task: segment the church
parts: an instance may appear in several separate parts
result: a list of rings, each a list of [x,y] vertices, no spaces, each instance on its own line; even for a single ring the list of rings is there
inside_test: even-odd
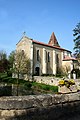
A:
[[[74,68],[76,61],[76,59],[71,56],[71,51],[69,50],[67,50],[63,48],[59,45],[58,41],[54,33],[54,31],[51,35],[49,42],[47,44],[30,38],[24,35],[21,39],[16,45],[16,50],[20,50],[24,51],[26,55],[27,55],[30,60],[31,66],[31,75],[35,75],[40,76],[44,74],[53,75],[55,75],[60,72],[61,69],[63,69],[63,71],[71,72]]]

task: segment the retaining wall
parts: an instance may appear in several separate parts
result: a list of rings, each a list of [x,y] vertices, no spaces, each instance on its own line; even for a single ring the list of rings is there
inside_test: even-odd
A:
[[[45,84],[58,86],[58,82],[60,79],[61,78],[51,77],[48,76],[48,77],[43,76],[45,77],[41,76],[35,76],[33,77],[34,81],[35,81],[39,83],[44,83]]]
[[[36,96],[38,95],[36,95],[32,96],[34,95],[24,96],[16,96],[4,97],[0,97],[0,120],[67,120],[62,118],[66,118],[66,117],[75,113],[77,114],[78,112],[80,115],[80,93],[72,93],[70,94],[57,94],[51,95],[53,94],[41,95]]]

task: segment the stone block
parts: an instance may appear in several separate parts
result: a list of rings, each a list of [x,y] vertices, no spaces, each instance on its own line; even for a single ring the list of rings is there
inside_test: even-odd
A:
[[[69,101],[69,102],[73,101],[77,101],[80,100],[79,95],[76,93],[73,94],[73,93],[69,94],[68,93]]]
[[[29,108],[34,107],[34,102],[36,98],[32,96],[23,96],[25,97],[21,96],[23,97],[19,96],[21,97],[17,96],[19,97],[15,96],[11,96],[13,97],[1,97],[0,100],[0,109],[25,109]]]
[[[38,105],[42,106],[40,107],[44,106],[48,106],[52,104],[52,97],[51,96],[47,94],[48,95],[42,95],[36,96],[36,100],[38,103]]]
[[[71,92],[77,92],[77,85],[71,85],[69,88]]]
[[[3,110],[1,113],[1,117],[5,116],[6,117],[10,117],[8,116],[13,117],[15,116],[15,111],[13,110]]]
[[[61,93],[70,93],[71,92],[70,89],[65,86],[58,86],[58,92]]]
[[[52,96],[52,100],[54,104],[59,104],[63,103],[68,102],[69,98],[68,99],[68,95],[62,94],[56,94]]]

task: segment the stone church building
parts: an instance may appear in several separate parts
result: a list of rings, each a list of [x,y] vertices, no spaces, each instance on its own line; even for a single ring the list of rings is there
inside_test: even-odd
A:
[[[64,67],[66,71],[67,70],[71,72],[74,68],[74,66],[76,59],[72,57],[71,56],[71,51],[65,49],[60,47],[59,43],[58,42],[54,33],[52,33],[52,34],[48,43],[48,44],[41,42],[31,39],[24,35],[21,39],[17,44],[16,46],[16,50],[21,50],[25,52],[26,54],[30,59],[31,63],[31,75],[40,75],[38,76],[45,74],[56,75],[59,71],[61,69]]]

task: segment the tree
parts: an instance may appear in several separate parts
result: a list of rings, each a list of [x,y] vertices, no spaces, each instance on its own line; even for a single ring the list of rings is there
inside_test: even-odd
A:
[[[74,46],[75,54],[74,55],[78,58],[80,58],[80,23],[78,23],[73,31],[74,32],[73,36],[75,37],[74,42],[75,43]]]
[[[72,70],[71,69],[69,65],[65,65],[62,67],[62,71],[65,76],[68,76],[68,72]]]
[[[28,77],[30,74],[30,59],[28,59],[28,58],[24,51],[23,50],[21,51],[16,51],[15,54],[15,60],[13,65],[13,69],[16,76],[17,74],[17,96],[18,94],[18,82],[19,84],[20,75],[25,75],[25,73]]]
[[[8,57],[9,65],[9,69],[12,69],[13,68],[13,64],[15,59],[15,51],[12,51]]]
[[[5,52],[1,50],[0,53],[0,72],[7,72],[8,71],[9,63],[7,59],[7,55],[6,52]]]

